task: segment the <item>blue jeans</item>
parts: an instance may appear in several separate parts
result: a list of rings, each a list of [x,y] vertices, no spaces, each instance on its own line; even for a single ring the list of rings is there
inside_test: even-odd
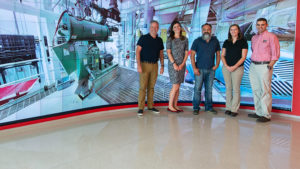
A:
[[[204,83],[205,91],[205,111],[212,110],[213,106],[212,97],[212,90],[213,82],[215,74],[215,71],[211,69],[199,69],[200,75],[201,76],[195,76],[194,97],[193,95],[193,109],[196,110],[200,110],[201,96],[201,91],[203,83]]]

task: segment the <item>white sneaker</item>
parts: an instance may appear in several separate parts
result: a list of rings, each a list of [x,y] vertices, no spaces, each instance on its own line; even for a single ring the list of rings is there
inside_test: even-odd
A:
[[[143,110],[141,109],[139,109],[137,113],[138,116],[143,116]]]

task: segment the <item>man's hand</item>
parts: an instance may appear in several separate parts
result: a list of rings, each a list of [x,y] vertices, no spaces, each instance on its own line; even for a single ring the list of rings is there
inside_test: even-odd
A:
[[[161,67],[160,70],[160,74],[163,74],[164,70],[164,67]]]
[[[199,69],[195,68],[194,70],[193,68],[194,74],[194,75],[199,76],[200,76],[200,72]]]
[[[270,70],[274,69],[273,68],[273,66],[267,65],[267,68]]]
[[[217,65],[213,67],[212,70],[215,70],[219,67]]]
[[[138,73],[142,73],[142,69],[141,66],[138,65],[137,68]]]

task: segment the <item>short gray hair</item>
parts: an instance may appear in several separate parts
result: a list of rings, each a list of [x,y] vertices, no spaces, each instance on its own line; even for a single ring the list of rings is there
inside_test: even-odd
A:
[[[153,19],[150,23],[150,25],[153,23],[157,23],[155,24],[159,25],[158,21],[154,20]]]

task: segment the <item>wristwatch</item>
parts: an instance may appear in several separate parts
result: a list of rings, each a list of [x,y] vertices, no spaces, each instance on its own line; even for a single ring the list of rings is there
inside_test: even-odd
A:
[[[174,61],[170,63],[172,63],[172,65],[176,62]]]

